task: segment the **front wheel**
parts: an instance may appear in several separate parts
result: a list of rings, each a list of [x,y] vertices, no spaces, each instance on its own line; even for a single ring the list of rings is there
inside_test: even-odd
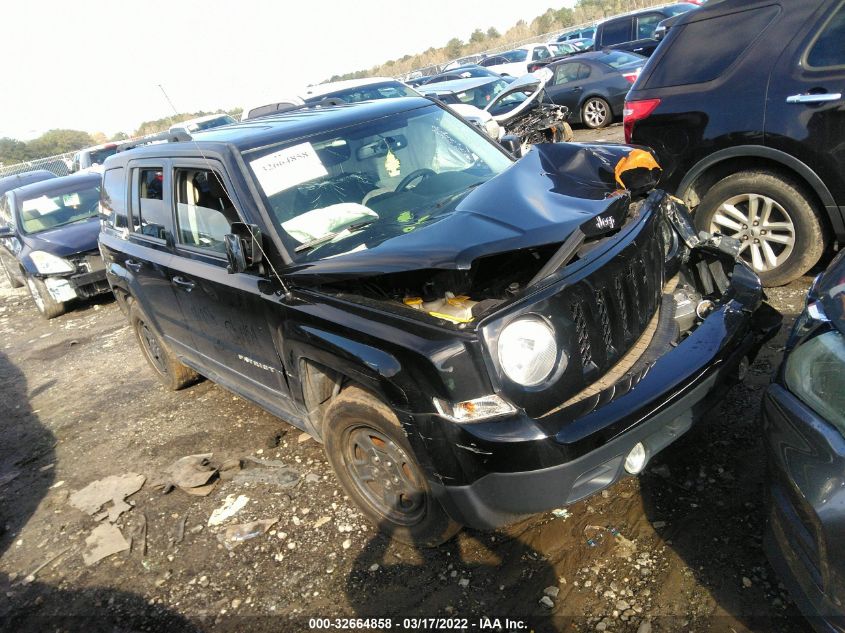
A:
[[[460,530],[460,525],[451,519],[440,504],[432,495],[423,472],[414,458],[406,436],[394,414],[384,403],[357,387],[350,387],[343,391],[332,403],[326,413],[323,428],[326,454],[342,486],[363,512],[382,531],[399,541],[414,545],[430,547],[443,543]]]
[[[740,240],[740,255],[756,272],[767,287],[784,285],[801,276],[817,263],[824,251],[826,238],[819,216],[815,212],[805,188],[787,176],[766,172],[740,172],[724,178],[708,190],[695,212],[695,221],[698,228],[713,233],[718,232]]]
[[[57,302],[50,294],[44,282],[40,279],[27,275],[25,281],[31,296],[40,314],[47,319],[51,319],[66,313],[66,304],[62,302]]]
[[[599,97],[591,97],[585,101],[582,107],[582,123],[587,127],[593,129],[598,129],[607,126],[612,120],[612,112],[608,103],[603,99]]]

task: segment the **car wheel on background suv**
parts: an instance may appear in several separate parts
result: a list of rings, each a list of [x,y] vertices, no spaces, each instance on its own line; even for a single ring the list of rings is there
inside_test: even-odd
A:
[[[611,109],[607,101],[599,97],[590,97],[583,104],[581,110],[581,121],[587,127],[593,129],[597,129],[605,127],[611,122],[613,117]]]
[[[3,269],[8,280],[12,288],[20,288],[25,284],[19,278],[13,275],[11,271],[7,268],[6,264],[0,258],[0,265]]]
[[[25,281],[31,296],[39,312],[47,319],[51,319],[66,313],[66,304],[62,302],[57,302],[50,294],[44,282],[40,279],[27,275]]]
[[[820,218],[815,212],[805,188],[798,182],[786,176],[765,171],[744,171],[724,178],[708,190],[695,212],[695,222],[698,229],[722,234],[737,238],[741,243],[740,255],[757,273],[765,286],[777,286],[786,284],[801,276],[817,263],[825,249],[826,237]]]
[[[432,495],[424,473],[414,458],[405,433],[391,409],[375,397],[358,387],[348,387],[335,398],[326,412],[323,426],[326,455],[343,487],[362,511],[380,530],[399,541],[418,546],[433,547],[446,541],[459,531],[461,526],[450,518],[441,505]]]
[[[153,330],[147,317],[133,300],[129,305],[129,321],[146,360],[154,371],[162,386],[171,391],[176,391],[194,382],[199,378],[198,374],[178,361]]]

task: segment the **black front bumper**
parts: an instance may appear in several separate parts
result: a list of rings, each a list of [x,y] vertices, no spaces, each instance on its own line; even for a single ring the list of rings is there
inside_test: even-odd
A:
[[[770,507],[765,546],[767,556],[801,611],[817,631],[828,633],[845,633],[845,438],[833,427],[777,382],[769,388],[763,401],[763,421],[768,458]]]
[[[107,279],[105,269],[75,275],[69,278],[70,284],[80,299],[87,299],[102,294],[110,293],[111,289]]]
[[[733,298],[707,317],[692,334],[676,347],[659,357],[637,384],[622,395],[600,403],[575,420],[567,408],[536,420],[523,414],[483,423],[452,426],[452,435],[445,440],[461,453],[459,460],[468,482],[454,483],[440,475],[429,480],[433,492],[453,518],[473,528],[495,528],[527,515],[570,504],[597,492],[625,476],[624,461],[631,449],[641,441],[649,458],[686,432],[716,401],[723,392],[737,381],[741,363],[752,361],[762,344],[776,333],[782,321],[778,313],[762,301],[763,293],[757,278],[739,263],[733,275]],[[417,428],[431,428],[432,421],[416,417]],[[445,468],[437,472],[454,472],[454,468]]]

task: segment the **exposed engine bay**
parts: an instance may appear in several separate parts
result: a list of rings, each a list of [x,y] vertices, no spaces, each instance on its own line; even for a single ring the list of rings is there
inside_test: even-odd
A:
[[[523,147],[541,143],[547,143],[567,141],[572,138],[572,131],[566,120],[569,115],[569,109],[563,106],[542,102],[532,109],[525,112],[507,123],[506,129],[508,133],[520,136],[523,141]]]

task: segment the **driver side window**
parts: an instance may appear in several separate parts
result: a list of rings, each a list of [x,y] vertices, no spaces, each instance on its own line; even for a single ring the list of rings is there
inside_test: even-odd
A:
[[[181,244],[192,247],[206,249],[218,253],[225,253],[224,235],[231,233],[231,223],[241,221],[223,183],[221,176],[214,170],[190,168],[177,168],[174,172],[174,178],[177,208],[178,237]]]

